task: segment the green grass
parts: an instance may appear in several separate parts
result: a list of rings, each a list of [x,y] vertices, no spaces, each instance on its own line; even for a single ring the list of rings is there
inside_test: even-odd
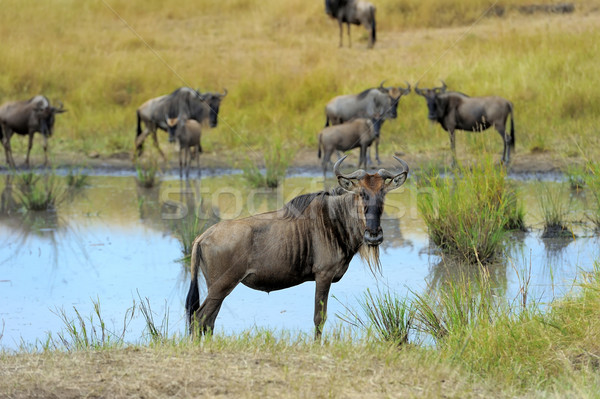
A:
[[[265,151],[264,159],[265,167],[264,174],[255,163],[248,158],[243,167],[243,176],[252,187],[259,188],[275,188],[279,186],[285,177],[287,169],[293,156],[293,152],[288,148],[286,148],[278,141]]]
[[[53,173],[42,175],[38,175],[31,172],[18,173],[16,181],[18,189],[17,196],[20,203],[27,211],[45,211],[55,209],[56,205],[65,198],[66,190],[57,176]]]
[[[136,169],[136,181],[138,185],[143,188],[152,188],[156,186],[160,181],[159,173],[160,171],[156,160],[152,160],[140,161],[138,160],[135,165]]]
[[[89,185],[89,175],[85,173],[84,169],[80,167],[78,168],[71,167],[68,171],[66,178],[66,182],[68,187],[75,189],[79,189],[85,187]]]
[[[523,210],[518,205],[515,192],[508,187],[505,170],[494,165],[491,159],[487,158],[471,168],[461,167],[454,171],[455,176],[440,180],[435,172],[430,177],[428,187],[422,190],[418,203],[419,212],[427,227],[430,240],[444,252],[458,259],[473,264],[491,262],[496,257],[508,228],[523,226]]]
[[[132,150],[135,133],[135,109],[146,100],[187,84],[205,91],[230,90],[221,107],[219,127],[206,131],[206,140],[215,153],[238,154],[266,151],[272,137],[277,137],[293,148],[316,148],[316,134],[323,128],[325,103],[338,94],[357,93],[386,79],[389,85],[420,82],[421,86],[438,85],[441,78],[453,89],[476,95],[499,95],[514,102],[517,143],[515,157],[539,147],[563,155],[584,147],[590,155],[598,155],[595,126],[600,123],[599,106],[597,59],[589,54],[600,54],[600,31],[592,2],[578,2],[574,15],[521,15],[516,6],[532,3],[526,0],[509,0],[501,3],[505,14],[485,13],[491,3],[483,0],[452,1],[382,0],[377,3],[379,41],[371,52],[366,50],[366,35],[361,27],[352,27],[354,47],[338,49],[338,25],[325,15],[322,2],[265,0],[259,4],[241,0],[223,4],[214,1],[144,2],[140,0],[89,3],[52,0],[43,6],[8,0],[0,17],[0,33],[5,39],[0,47],[3,58],[3,73],[0,79],[0,96],[4,99],[25,99],[41,92],[64,103],[69,112],[57,116],[55,131],[50,143],[50,152],[73,153],[95,150],[102,155]],[[424,99],[413,94],[401,99],[398,119],[383,127],[382,155],[401,148],[408,153],[443,150],[448,154],[448,136],[439,126],[429,125]],[[459,160],[476,154],[482,145],[499,154],[502,146],[497,134],[491,131],[481,134],[457,133]],[[13,138],[20,152],[24,150],[23,138]],[[166,135],[159,133],[160,145],[165,145]],[[108,5],[136,32],[130,30]],[[33,154],[42,154],[36,143]],[[474,141],[464,136],[481,136]],[[33,30],[30,20],[38,22]]]
[[[540,182],[538,191],[539,193],[537,197],[544,223],[544,230],[542,234],[542,238],[564,237],[574,237],[574,234],[568,225],[568,218],[570,210],[570,202],[568,198],[565,194],[561,186],[557,189]]]
[[[597,231],[600,231],[600,163],[596,162],[592,162],[587,165],[588,172],[585,176],[585,182],[590,191],[592,195],[589,197],[592,203],[592,209],[588,216]]]

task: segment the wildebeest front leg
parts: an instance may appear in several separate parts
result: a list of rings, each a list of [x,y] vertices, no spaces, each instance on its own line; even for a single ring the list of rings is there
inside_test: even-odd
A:
[[[342,47],[343,45],[343,23],[338,18],[339,30],[340,34],[340,38],[339,47]]]
[[[162,150],[160,149],[157,137],[157,133],[156,129],[151,132],[154,145],[162,158],[163,158],[164,161],[166,161],[166,157]]]
[[[33,143],[34,132],[29,132],[28,137],[28,145],[26,157],[25,161],[25,165],[28,169],[30,164],[29,162],[30,154],[30,153]]]
[[[315,335],[315,340],[317,341],[321,339],[322,331],[323,326],[326,320],[328,296],[331,284],[331,281],[324,281],[316,280],[315,305],[314,313]]]
[[[449,129],[448,131],[450,138],[450,144],[452,155],[452,165],[454,168],[457,164],[456,152],[455,145],[455,133],[454,129]]]
[[[47,147],[48,149],[48,137],[44,135],[43,140],[44,159],[44,166],[47,166],[48,164]]]
[[[2,139],[2,143],[5,151],[6,161],[10,168],[15,168],[15,164],[14,160],[12,156],[12,152],[11,148],[10,141],[12,135],[12,131],[5,126],[2,126],[3,134]]]

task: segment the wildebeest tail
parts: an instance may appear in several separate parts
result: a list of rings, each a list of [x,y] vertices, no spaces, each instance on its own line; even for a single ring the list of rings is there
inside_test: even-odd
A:
[[[322,137],[321,139],[322,134],[320,133],[319,132],[318,141],[318,157],[320,160],[322,153],[321,155],[322,143]]]
[[[199,262],[202,262],[202,255],[199,240],[194,240],[191,253],[191,281],[186,300],[186,311],[188,319],[188,324],[191,333],[192,330],[194,315],[200,308],[199,286],[198,282]]]
[[[509,104],[510,116],[511,129],[510,132],[509,145],[511,149],[514,149],[515,145],[515,130],[514,126],[513,109],[512,103]]]
[[[371,22],[371,31],[372,43],[374,44],[376,41],[376,27],[375,12],[376,10],[374,6],[370,8],[370,10],[371,16],[370,14]]]
[[[142,132],[141,125],[141,117],[139,111],[136,111],[137,119],[137,131],[136,138],[140,136]]]

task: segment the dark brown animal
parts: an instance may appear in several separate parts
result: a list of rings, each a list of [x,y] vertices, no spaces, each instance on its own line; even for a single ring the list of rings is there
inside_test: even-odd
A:
[[[338,21],[340,34],[340,40],[339,47],[343,46],[343,23],[347,23],[348,44],[351,48],[350,28],[350,24],[358,25],[362,25],[370,32],[368,48],[372,48],[376,40],[376,22],[375,18],[376,8],[370,2],[359,0],[325,0],[325,6],[326,14]]]
[[[405,162],[397,158],[403,169],[393,173],[383,169],[374,174],[359,170],[347,175],[341,173],[339,168],[345,157],[335,163],[334,170],[341,188],[330,192],[320,192],[302,195],[291,200],[282,209],[237,220],[223,221],[213,226],[194,240],[191,258],[191,282],[186,304],[190,333],[213,331],[216,318],[224,299],[240,283],[254,289],[268,292],[287,288],[309,281],[316,281],[314,308],[315,339],[320,339],[326,316],[328,296],[331,284],[340,280],[347,270],[351,260],[357,252],[373,267],[379,267],[377,247],[384,240],[380,222],[386,193],[401,186],[405,182],[409,169]],[[204,275],[207,286],[207,296],[200,304],[198,278],[200,272]]]
[[[504,146],[502,162],[510,163],[510,151],[514,150],[515,140],[513,113],[513,106],[511,102],[501,97],[496,96],[480,97],[470,97],[465,94],[457,92],[446,92],[447,85],[442,81],[443,86],[429,89],[418,89],[418,83],[415,92],[425,98],[428,106],[428,118],[433,121],[437,121],[450,134],[450,141],[454,165],[456,161],[455,138],[454,133],[457,130],[480,132],[494,126],[502,138]],[[506,122],[509,115],[511,126],[510,135],[506,131]]]
[[[21,135],[28,135],[29,139],[27,153],[24,166],[29,167],[30,150],[32,149],[34,132],[40,132],[44,139],[43,145],[45,161],[44,159],[44,165],[48,164],[47,150],[48,146],[48,138],[52,136],[55,119],[55,115],[66,111],[61,103],[58,108],[51,105],[49,99],[42,95],[38,95],[26,101],[18,101],[6,103],[0,107],[0,135],[5,152],[7,164],[14,169],[16,166],[12,154],[10,142],[13,133]]]
[[[157,134],[157,128],[169,133],[169,142],[175,142],[174,136],[169,132],[166,123],[166,119],[182,116],[186,119],[194,119],[201,123],[208,119],[210,127],[216,127],[218,122],[218,115],[221,102],[227,94],[227,89],[223,94],[217,93],[201,93],[189,87],[182,87],[177,89],[170,94],[151,99],[142,104],[136,111],[137,123],[134,158],[143,154],[143,144],[146,138],[151,134],[154,145],[163,159],[167,159],[158,144]],[[143,123],[144,129],[141,128]]]
[[[193,119],[184,119],[180,117],[167,119],[167,123],[169,130],[174,129],[175,131],[174,135],[179,144],[179,155],[180,177],[183,177],[183,169],[185,166],[186,173],[186,177],[189,177],[189,167],[190,159],[196,157],[198,170],[199,168],[199,154],[202,153],[201,140],[201,133],[202,127],[201,123]],[[191,149],[194,149],[195,153],[191,155]]]
[[[360,151],[358,167],[362,166],[366,169],[367,159],[367,151],[371,144],[379,137],[382,120],[375,118],[371,119],[359,118],[346,123],[341,124],[324,128],[318,135],[318,156],[320,159],[323,151],[322,165],[324,181],[326,177],[326,171],[330,161],[333,151],[345,151],[360,147]]]

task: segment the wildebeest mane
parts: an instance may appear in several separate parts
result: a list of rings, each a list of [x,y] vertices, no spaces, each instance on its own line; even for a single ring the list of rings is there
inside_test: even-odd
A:
[[[360,100],[364,99],[369,93],[372,89],[370,88],[364,90],[357,95],[357,99]]]
[[[295,219],[300,217],[306,210],[311,203],[315,200],[319,198],[323,198],[329,196],[336,196],[341,195],[346,192],[340,186],[329,191],[324,191],[326,190],[301,195],[294,198],[284,205],[284,218]]]

